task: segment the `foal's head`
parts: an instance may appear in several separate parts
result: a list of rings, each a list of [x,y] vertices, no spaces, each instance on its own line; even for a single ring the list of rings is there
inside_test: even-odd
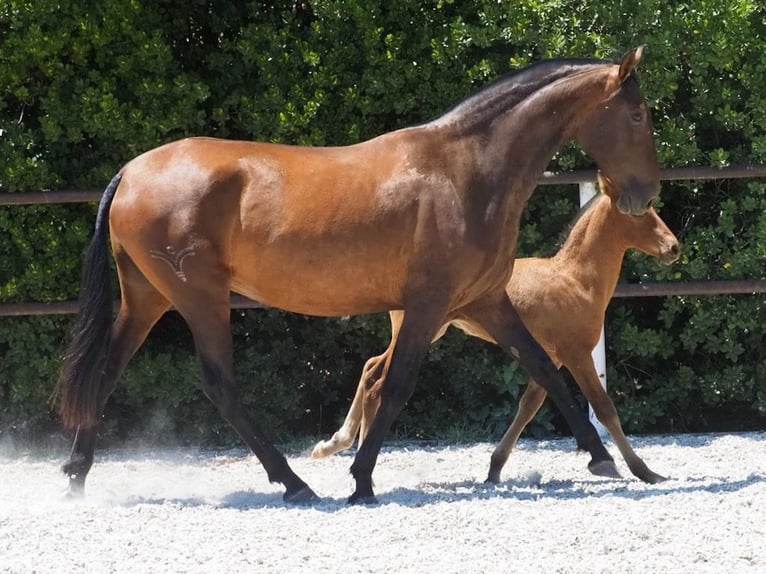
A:
[[[634,71],[642,56],[642,46],[625,55],[620,63],[619,74],[620,87],[612,96],[584,118],[576,133],[576,138],[586,152],[598,165],[602,176],[610,180],[615,188],[621,190],[617,202],[618,209],[625,214],[640,215],[648,210],[658,196],[660,187],[660,176],[653,133],[653,124]]]
[[[676,237],[657,213],[652,205],[644,214],[639,216],[627,215],[621,212],[618,207],[619,195],[612,184],[600,174],[599,182],[602,193],[610,200],[607,215],[614,223],[610,227],[614,232],[614,237],[610,239],[623,245],[626,249],[634,248],[657,258],[664,264],[668,265],[674,262],[679,258],[681,251],[681,245]]]

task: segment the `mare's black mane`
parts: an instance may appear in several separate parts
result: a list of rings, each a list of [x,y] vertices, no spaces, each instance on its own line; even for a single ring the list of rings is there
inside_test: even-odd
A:
[[[612,63],[608,60],[577,58],[557,59],[541,61],[521,69],[507,73],[460,102],[439,117],[435,122],[447,122],[459,119],[484,117],[488,113],[496,113],[514,107],[541,88],[557,80],[582,71],[585,69]]]

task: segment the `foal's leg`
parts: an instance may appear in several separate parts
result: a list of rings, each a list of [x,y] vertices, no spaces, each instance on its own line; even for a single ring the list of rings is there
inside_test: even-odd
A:
[[[653,484],[666,480],[666,478],[652,471],[640,457],[633,450],[622,429],[618,414],[613,402],[601,384],[592,360],[590,352],[584,352],[575,360],[571,360],[561,357],[564,364],[573,375],[586,398],[592,406],[597,417],[608,431],[622,455],[633,475],[645,482]]]
[[[183,303],[174,303],[191,328],[202,372],[202,389],[223,416],[234,428],[264,466],[270,482],[280,482],[287,488],[283,498],[286,502],[305,503],[316,500],[317,496],[292,470],[284,457],[273,445],[273,441],[245,410],[235,386],[233,371],[233,348],[230,324],[230,306],[228,289],[215,294],[198,292],[194,298],[186,292]]]
[[[379,356],[380,360],[375,371],[371,372],[369,377],[365,380],[364,392],[362,395],[362,404],[361,423],[359,429],[359,434],[358,445],[361,446],[369,432],[370,427],[376,415],[381,403],[381,391],[386,380],[388,369],[393,351],[393,341],[392,346],[384,355]]]
[[[619,477],[613,458],[609,454],[597,433],[568,390],[563,379],[547,354],[532,336],[504,292],[471,306],[460,313],[468,319],[481,325],[501,347],[505,349],[518,359],[522,366],[548,393],[567,421],[579,445],[590,452],[592,459],[588,466],[589,470],[594,474],[612,477]]]
[[[403,312],[396,310],[389,313],[392,329],[391,340],[387,349],[383,354],[370,358],[365,364],[352,403],[342,426],[328,441],[322,441],[316,444],[312,452],[312,458],[323,458],[341,450],[349,448],[359,433],[359,447],[362,444],[379,406],[380,400],[380,389],[385,379],[390,362],[390,358],[397,340],[403,318]]]
[[[121,308],[111,330],[109,351],[99,394],[100,412],[102,412],[108,398],[116,387],[119,378],[130,359],[143,342],[151,328],[168,308],[168,301],[148,284],[128,260],[116,253],[115,257],[121,274],[123,285]],[[69,478],[69,488],[68,497],[82,497],[86,477],[93,463],[97,427],[87,428],[79,427],[76,432],[71,451],[69,461],[62,466],[62,470]]]
[[[381,359],[376,364],[374,370],[370,370],[365,381],[365,390],[362,396],[362,414],[358,445],[360,448],[367,435],[381,403],[381,390],[386,381],[390,367],[394,349],[397,343],[404,317],[404,313],[400,310],[393,310],[388,313],[392,329],[391,340],[385,353],[377,358]]]
[[[313,450],[311,456],[316,459],[323,458],[342,450],[351,447],[359,432],[363,417],[363,407],[370,380],[374,380],[386,357],[386,353],[369,359],[366,363],[359,381],[354,398],[341,428],[333,434],[329,440],[317,442]]]
[[[356,482],[356,488],[349,500],[350,504],[375,502],[372,484],[372,474],[384,437],[414,390],[418,371],[432,339],[441,325],[446,311],[445,307],[434,304],[417,309],[405,309],[403,320],[392,354],[388,371],[384,378],[386,382],[382,386],[380,406],[351,467],[351,472]]]
[[[500,483],[500,474],[523,429],[529,424],[543,404],[547,394],[545,390],[530,378],[528,384],[520,399],[517,412],[512,422],[493,452],[486,482]]]

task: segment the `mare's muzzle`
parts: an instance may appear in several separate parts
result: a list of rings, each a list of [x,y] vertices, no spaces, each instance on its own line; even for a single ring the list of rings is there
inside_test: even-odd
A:
[[[645,214],[658,198],[660,189],[659,182],[650,184],[643,182],[639,182],[636,178],[631,178],[626,184],[619,186],[620,194],[616,204],[619,211],[623,214],[627,215],[640,216]]]

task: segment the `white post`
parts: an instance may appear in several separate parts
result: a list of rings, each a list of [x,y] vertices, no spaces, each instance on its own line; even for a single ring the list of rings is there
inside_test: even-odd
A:
[[[603,325],[598,343],[591,353],[595,368],[603,388],[607,389],[606,372],[605,339]],[[580,203],[581,208],[597,193],[596,184],[593,182],[579,183]],[[591,423],[602,438],[608,436],[608,432],[597,418],[591,405],[589,405],[589,418]]]

